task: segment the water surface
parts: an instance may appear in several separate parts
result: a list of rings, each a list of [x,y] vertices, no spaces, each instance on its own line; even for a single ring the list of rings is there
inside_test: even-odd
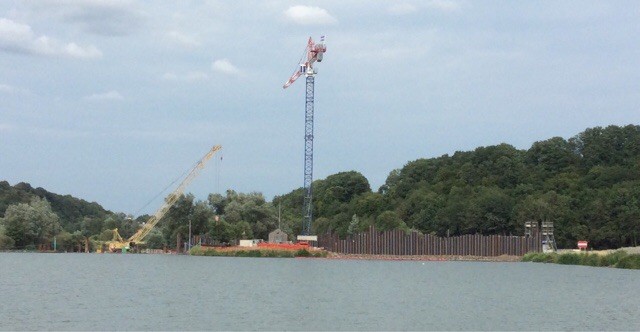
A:
[[[574,266],[526,263],[444,262],[202,257],[166,255],[60,254],[0,253],[0,329],[5,330],[479,330],[640,330],[640,271]]]

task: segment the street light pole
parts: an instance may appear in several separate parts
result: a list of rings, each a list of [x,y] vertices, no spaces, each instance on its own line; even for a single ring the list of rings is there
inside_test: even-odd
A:
[[[192,245],[191,241],[192,235],[192,223],[190,219],[189,222],[189,233],[188,246],[190,251]]]

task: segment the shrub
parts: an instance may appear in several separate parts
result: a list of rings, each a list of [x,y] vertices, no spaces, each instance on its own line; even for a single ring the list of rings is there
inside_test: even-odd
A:
[[[533,252],[525,255],[522,260],[524,262],[535,262],[550,263],[554,263],[557,255],[553,253],[539,253]]]
[[[627,255],[623,257],[617,262],[616,267],[620,268],[629,269],[640,269],[640,254],[630,254],[632,255]]]
[[[592,266],[598,266],[599,264],[599,259],[600,261],[599,255],[595,254],[590,254],[586,253],[586,254],[581,255],[581,259],[580,263],[581,265]]]
[[[615,266],[620,260],[626,256],[628,256],[626,252],[622,250],[619,250],[600,257],[599,260],[598,265],[601,266],[607,267],[611,266]]]
[[[310,256],[310,252],[308,250],[304,249],[300,249],[295,253],[295,257],[308,257]]]
[[[327,252],[325,251],[315,251],[317,252],[313,252],[312,255],[313,257],[326,258],[327,256]]]
[[[558,264],[575,265],[579,265],[581,261],[581,256],[580,254],[570,253],[565,253],[567,254],[562,254],[558,256],[557,261]]]
[[[15,245],[15,241],[12,238],[1,233],[0,234],[0,250],[11,249]]]
[[[262,255],[261,251],[257,250],[240,250],[235,252],[235,256],[238,257],[262,257]]]

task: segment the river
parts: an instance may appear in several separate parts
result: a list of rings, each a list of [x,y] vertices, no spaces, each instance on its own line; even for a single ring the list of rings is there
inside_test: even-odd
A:
[[[640,271],[533,263],[383,261],[310,259],[197,257],[172,255],[69,254],[0,253],[0,330],[640,330]]]

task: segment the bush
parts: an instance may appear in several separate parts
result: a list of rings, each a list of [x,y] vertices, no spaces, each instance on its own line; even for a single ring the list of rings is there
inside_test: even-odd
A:
[[[305,257],[327,257],[327,251],[316,251],[310,252],[304,248],[297,251],[285,250],[237,250],[221,251],[211,248],[204,249],[199,246],[194,246],[189,252],[190,255],[199,256],[213,256],[236,257],[259,257],[282,258]]]
[[[640,254],[634,254],[630,255],[622,249],[602,256],[597,254],[581,253],[567,253],[559,255],[555,253],[529,253],[522,257],[522,262],[534,262],[555,263],[569,265],[600,266],[601,267],[613,267],[631,269],[640,269]]]
[[[12,238],[1,233],[0,234],[0,250],[4,250],[13,248],[14,244],[15,246],[15,242]]]
[[[598,264],[600,266],[606,267],[615,266],[620,260],[626,256],[628,256],[626,252],[622,250],[619,250],[614,252],[603,256],[600,256]]]
[[[630,254],[632,255],[627,255],[621,258],[616,265],[616,267],[620,268],[629,269],[640,269],[640,254]]]
[[[556,263],[558,258],[558,255],[554,253],[539,253],[535,258],[534,262],[551,263]]]
[[[580,263],[581,265],[590,266],[598,266],[599,264],[600,256],[596,254],[588,254],[588,253],[582,255]]]
[[[549,263],[553,263],[556,261],[557,255],[553,253],[537,253],[533,252],[525,255],[522,260],[524,262],[536,262]]]
[[[569,253],[565,253],[567,254],[562,254],[558,256],[557,261],[558,264],[573,265],[580,265],[581,259],[581,254]]]
[[[312,253],[312,257],[325,258],[326,258],[328,253],[325,251],[316,251]]]

